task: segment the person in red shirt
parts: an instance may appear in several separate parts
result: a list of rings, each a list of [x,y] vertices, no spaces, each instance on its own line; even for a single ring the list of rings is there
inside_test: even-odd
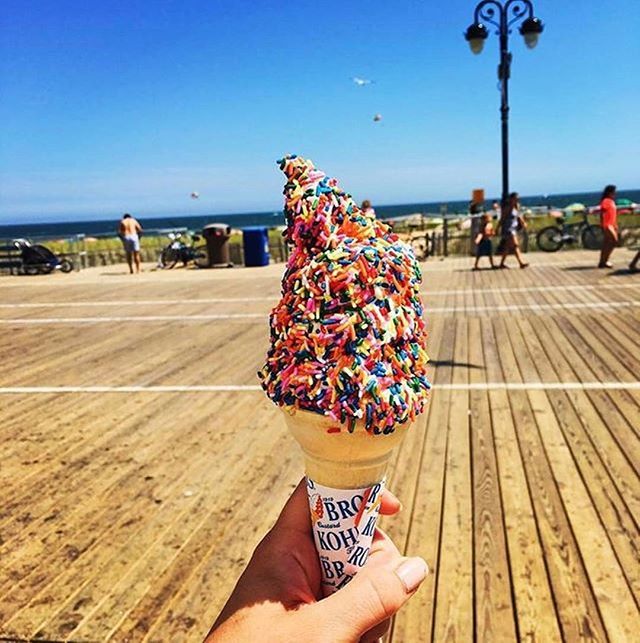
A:
[[[615,201],[616,189],[616,185],[607,185],[603,192],[600,204],[601,222],[604,238],[598,268],[611,268],[612,266],[609,259],[614,249],[618,243],[619,237],[617,221],[617,210]]]

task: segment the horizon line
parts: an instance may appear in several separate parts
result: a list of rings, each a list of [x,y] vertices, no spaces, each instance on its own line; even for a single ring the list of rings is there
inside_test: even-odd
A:
[[[4,215],[0,214],[0,227],[28,225],[36,225],[45,223],[56,224],[77,223],[90,221],[95,222],[107,222],[122,214],[100,215],[100,218],[94,218],[91,214],[63,215],[59,216],[83,217],[66,219],[56,218],[56,214],[46,215],[44,219],[14,222],[4,221]],[[171,212],[137,215],[139,218],[156,219],[162,219],[171,217],[178,218],[214,217],[225,216],[231,217],[253,215],[265,215],[269,213],[276,215],[282,214],[283,210],[265,209],[267,210],[249,210],[238,212],[210,212],[177,214]],[[452,198],[428,201],[424,200],[399,203],[387,203],[376,205],[375,208],[382,208],[416,206],[440,206],[452,203],[465,203],[470,202],[470,198],[455,199]],[[545,193],[526,195],[520,195],[521,200],[537,198],[548,200],[554,197],[565,197],[573,195],[584,195],[599,194],[601,190],[591,190],[587,191],[580,191]],[[618,192],[639,192],[640,188],[618,188]],[[486,196],[483,202],[499,201],[500,196]]]

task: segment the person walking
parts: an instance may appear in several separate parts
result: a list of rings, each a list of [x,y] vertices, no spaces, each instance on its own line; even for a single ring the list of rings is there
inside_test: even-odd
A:
[[[491,239],[494,235],[494,231],[491,214],[487,213],[484,213],[481,218],[480,228],[475,238],[476,250],[476,256],[473,270],[479,270],[479,258],[486,255],[489,259],[490,263],[492,269],[496,267],[494,263]]]
[[[499,225],[501,235],[501,239],[499,247],[502,256],[499,268],[503,269],[509,267],[505,265],[507,255],[512,252],[514,253],[521,269],[527,268],[530,265],[523,259],[517,234],[519,230],[525,230],[527,226],[526,222],[520,213],[519,195],[516,191],[509,195],[508,205],[503,210]]]
[[[135,264],[136,273],[140,273],[140,235],[142,232],[142,227],[139,222],[128,213],[125,213],[119,224],[118,234],[121,239],[125,251],[130,273],[134,273],[133,265]]]
[[[599,261],[598,268],[612,268],[613,266],[609,260],[614,249],[618,243],[619,239],[619,235],[617,221],[617,209],[615,201],[616,193],[616,185],[607,185],[603,191],[600,203],[601,223],[604,238]]]

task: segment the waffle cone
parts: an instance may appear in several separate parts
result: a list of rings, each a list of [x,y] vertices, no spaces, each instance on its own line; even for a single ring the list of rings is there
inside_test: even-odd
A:
[[[381,481],[384,477],[394,448],[399,445],[410,425],[406,424],[400,425],[390,434],[372,434],[366,430],[364,422],[358,421],[353,432],[349,432],[346,424],[339,423],[326,416],[293,408],[283,412],[288,427],[304,453],[307,477],[322,485],[339,489],[355,489],[369,486]]]

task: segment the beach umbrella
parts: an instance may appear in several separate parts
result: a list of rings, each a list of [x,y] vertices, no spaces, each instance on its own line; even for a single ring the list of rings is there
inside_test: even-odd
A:
[[[564,211],[573,212],[580,212],[586,210],[586,206],[584,204],[580,203],[572,203],[564,208],[563,207]]]

